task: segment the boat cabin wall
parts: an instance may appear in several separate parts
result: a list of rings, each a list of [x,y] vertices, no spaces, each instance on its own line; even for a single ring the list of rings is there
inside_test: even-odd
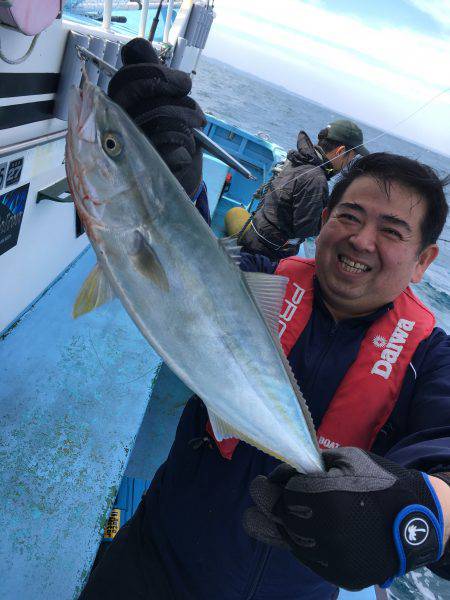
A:
[[[50,27],[41,33],[28,57],[17,64],[9,64],[0,58],[0,151],[9,145],[35,138],[65,129],[66,124],[53,116],[53,103],[57,89],[60,70],[68,31],[62,25],[61,19],[56,19]],[[24,57],[31,45],[33,38],[13,29],[1,27],[1,52],[8,60],[15,61]]]
[[[37,202],[39,192],[48,189],[51,184],[65,179],[65,171],[63,162],[65,139],[61,139],[52,143],[39,146],[24,152],[18,152],[0,158],[0,170],[3,164],[3,180],[10,176],[10,184],[0,190],[1,221],[0,236],[0,263],[2,299],[0,314],[0,331],[2,331],[17,318],[88,245],[86,234],[77,235],[77,221],[73,202],[63,203],[47,199]],[[61,190],[62,199],[67,192]]]

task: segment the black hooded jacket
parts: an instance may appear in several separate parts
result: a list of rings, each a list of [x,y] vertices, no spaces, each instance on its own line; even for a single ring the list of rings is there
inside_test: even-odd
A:
[[[302,131],[298,134],[297,149],[288,153],[286,162],[280,173],[270,182],[263,194],[260,205],[255,213],[250,227],[239,237],[245,251],[263,254],[274,260],[297,254],[300,244],[308,237],[317,235],[320,227],[320,219],[323,208],[327,206],[329,194],[327,181],[333,173],[326,159],[314,145],[306,133]],[[297,239],[283,248],[287,241]]]

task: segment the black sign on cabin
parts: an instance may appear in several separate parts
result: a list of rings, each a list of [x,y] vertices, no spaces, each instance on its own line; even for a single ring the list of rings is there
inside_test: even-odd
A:
[[[0,195],[0,255],[6,252],[16,245],[18,238],[29,188],[29,184],[25,185]]]
[[[6,162],[0,164],[0,189],[2,188],[6,178],[6,175],[8,163]]]
[[[7,187],[19,183],[22,171],[24,159],[22,156],[21,158],[11,161],[8,168],[6,179],[5,187]]]

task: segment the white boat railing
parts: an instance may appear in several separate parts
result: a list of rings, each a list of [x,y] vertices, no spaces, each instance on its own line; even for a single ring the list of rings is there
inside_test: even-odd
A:
[[[4,146],[0,146],[0,159],[18,152],[23,152],[23,151],[61,139],[65,137],[67,132],[67,128],[53,133],[46,134],[21,142],[11,144]]]
[[[103,29],[109,31],[111,27],[111,22],[112,10],[113,0],[104,0],[103,13],[103,18],[102,25]]]
[[[142,7],[142,12],[139,27],[138,33],[139,37],[144,37],[149,8],[149,0],[143,0]]]
[[[102,23],[102,28],[107,31],[111,31],[111,19],[113,10],[141,10],[141,17],[139,27],[139,36],[144,36],[148,17],[148,13],[151,8],[153,10],[159,8],[160,2],[150,2],[150,0],[92,0],[82,1],[73,0],[68,2],[65,6],[75,13],[87,13],[91,12],[103,16]],[[171,21],[174,8],[179,8],[182,3],[180,0],[163,0],[167,7],[167,14],[164,31],[164,41],[167,41],[171,24]]]
[[[168,42],[170,28],[171,26],[172,17],[174,5],[174,0],[169,0],[166,16],[164,30],[163,38],[163,42],[166,43]]]

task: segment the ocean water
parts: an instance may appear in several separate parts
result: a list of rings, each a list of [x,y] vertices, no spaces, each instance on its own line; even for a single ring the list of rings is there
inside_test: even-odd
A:
[[[199,103],[205,111],[253,133],[261,132],[269,136],[270,140],[287,150],[296,147],[298,130],[305,130],[312,139],[316,141],[318,131],[331,121],[344,116],[336,111],[308,100],[287,90],[203,55],[200,60],[194,80],[192,95]],[[434,311],[438,324],[450,333],[450,243],[443,240],[450,240],[450,223],[448,222],[442,235],[439,256],[426,273],[423,282],[415,287],[416,292]],[[450,174],[450,158],[395,136],[388,134],[378,138],[383,132],[364,123],[357,121],[363,131],[367,147],[372,151],[387,151],[405,155],[430,165],[442,176]],[[450,198],[450,188],[446,197]]]

